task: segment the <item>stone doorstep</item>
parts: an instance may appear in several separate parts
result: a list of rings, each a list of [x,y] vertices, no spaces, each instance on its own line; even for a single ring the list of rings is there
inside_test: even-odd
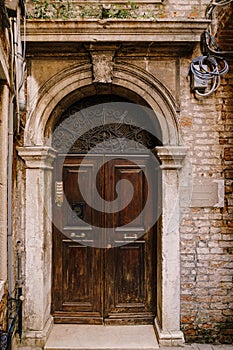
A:
[[[160,349],[155,335],[154,329],[152,325],[128,326],[115,326],[93,325],[89,325],[55,324],[53,327],[44,348],[46,350],[121,350],[153,350]]]

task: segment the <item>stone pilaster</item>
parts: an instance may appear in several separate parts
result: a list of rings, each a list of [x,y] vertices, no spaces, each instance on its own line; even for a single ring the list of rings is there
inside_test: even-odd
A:
[[[155,151],[161,162],[162,176],[162,189],[161,193],[162,201],[162,210],[161,225],[158,234],[158,260],[157,264],[158,268],[158,287],[157,308],[158,312],[155,324],[156,331],[160,345],[166,346],[179,345],[184,342],[183,334],[180,330],[180,246],[179,227],[180,221],[179,210],[179,170],[182,166],[182,161],[185,156],[187,150],[183,147],[175,147],[170,146],[166,147],[156,147]]]
[[[24,323],[25,327],[25,337],[30,338],[37,337],[39,347],[43,341],[42,338],[46,338],[45,329],[51,321],[50,311],[51,301],[51,253],[52,249],[51,228],[52,213],[51,202],[52,164],[57,152],[50,147],[41,146],[42,147],[18,147],[18,155],[25,161],[26,169],[26,196],[25,249],[26,257],[25,272],[25,288],[24,293],[25,297],[24,306],[25,319]]]

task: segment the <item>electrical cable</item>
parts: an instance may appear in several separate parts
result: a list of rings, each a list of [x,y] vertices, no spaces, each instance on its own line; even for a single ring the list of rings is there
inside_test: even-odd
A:
[[[206,79],[212,79],[214,75],[215,76],[219,76],[227,73],[229,68],[229,67],[226,60],[220,57],[216,57],[208,55],[206,56],[201,56],[197,57],[192,61],[191,66],[191,71],[195,74],[202,78],[206,77]],[[199,68],[199,70],[196,69],[195,66],[198,62]],[[210,70],[205,69],[206,65],[210,67],[211,70]],[[221,68],[219,71],[219,67]],[[223,68],[220,67],[224,66],[223,67]]]
[[[229,55],[233,55],[233,51],[225,51],[220,49],[217,43],[217,42],[210,32],[209,28],[207,28],[203,34],[202,37],[202,50],[204,54],[206,53],[210,53],[211,55],[218,56]]]
[[[216,76],[220,76],[225,74],[229,71],[229,67],[227,63],[223,58],[210,56],[199,56],[193,60],[190,67],[193,74],[194,74],[201,79],[208,80],[212,79]],[[196,68],[196,67],[198,63],[199,69]],[[210,67],[207,70],[206,67]],[[221,68],[219,71],[219,67]]]
[[[220,85],[220,77],[228,72],[229,68],[227,61],[221,56],[231,54],[233,54],[233,51],[224,51],[220,49],[217,42],[211,33],[209,25],[203,34],[202,33],[201,40],[201,48],[203,55],[193,59],[190,65],[190,71],[193,75],[193,77],[200,80],[200,85],[197,84],[193,89],[196,95],[200,97],[206,97],[216,91]],[[207,6],[206,13],[206,19],[212,19],[212,13],[216,6],[225,6],[233,2],[233,0],[212,0],[210,4]],[[203,83],[201,86],[201,81]]]
[[[220,1],[216,0],[218,1],[212,1],[212,3],[211,4],[215,6],[225,6],[231,3],[233,0],[218,0]]]
[[[207,19],[211,19],[212,17],[212,13],[215,8],[215,7],[220,6],[225,6],[231,3],[233,0],[221,0],[217,1],[215,0],[215,1],[213,0],[207,7],[206,12],[206,17]]]
[[[199,79],[210,82],[210,89],[205,92],[201,92],[196,89],[195,92],[198,96],[202,96],[204,97],[208,96],[218,89],[218,88],[220,84],[220,77],[228,72],[229,67],[227,63],[223,58],[210,56],[200,56],[198,57],[197,57],[191,62],[190,69],[193,75]]]

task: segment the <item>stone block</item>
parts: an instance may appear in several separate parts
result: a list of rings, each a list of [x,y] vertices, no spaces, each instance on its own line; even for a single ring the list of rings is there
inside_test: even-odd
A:
[[[200,179],[195,179],[193,185],[191,203],[190,207],[223,207],[224,205],[224,180],[222,179],[214,179],[198,178]]]

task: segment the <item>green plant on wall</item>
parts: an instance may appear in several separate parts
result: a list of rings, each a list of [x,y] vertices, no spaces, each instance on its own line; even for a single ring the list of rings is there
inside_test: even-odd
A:
[[[137,16],[136,9],[137,11],[138,7],[135,3],[130,3],[132,2],[128,1],[128,4],[123,6],[123,5],[118,4],[114,5],[115,4],[106,6],[103,5],[102,9],[101,18],[117,18],[121,19],[128,18],[136,18]]]
[[[64,2],[63,0],[59,0],[59,3],[52,3],[52,6],[56,12],[56,17],[59,18],[71,18],[74,14],[74,10],[73,12],[72,7],[69,1]]]
[[[49,7],[49,3],[47,1],[43,1],[41,2],[38,0],[32,0],[32,2],[34,6],[33,17],[36,18],[44,18],[42,19],[50,18]]]
[[[31,0],[31,7],[28,13],[28,18],[31,19],[76,19],[80,18],[111,19],[120,19],[155,18],[158,11],[158,7],[154,6],[154,10],[152,9],[146,11],[142,11],[136,3],[129,1],[125,4],[109,4],[105,5],[99,4],[91,4],[81,5],[68,0],[59,0],[55,1],[45,0],[40,1],[38,0]]]
[[[78,16],[80,16],[82,18],[101,18],[101,7],[97,5],[80,5],[79,7]]]
[[[45,0],[41,1],[37,0],[32,0],[32,9],[28,14],[28,18],[47,19],[57,18],[66,19],[71,18],[76,15],[75,14],[69,1],[58,0],[57,2],[52,2]]]

